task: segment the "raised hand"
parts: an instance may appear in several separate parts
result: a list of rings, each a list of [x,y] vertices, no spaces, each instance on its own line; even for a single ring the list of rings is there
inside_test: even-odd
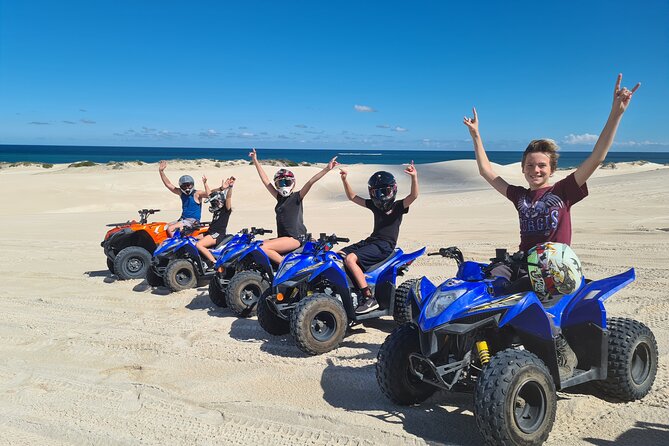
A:
[[[341,168],[340,169],[340,175],[342,180],[345,180],[347,177],[347,171],[345,169]]]
[[[205,184],[205,186],[207,182],[207,178],[205,174],[204,176],[203,174],[202,179],[203,184]]]
[[[473,117],[471,118],[465,116],[463,119],[463,123],[468,127],[470,134],[473,137],[477,135],[479,131],[478,124],[479,126],[479,121],[477,113],[475,108],[472,109],[473,113]]]
[[[234,176],[231,176],[231,177],[223,181],[222,186],[225,189],[233,186],[236,179]]]
[[[415,168],[413,160],[412,160],[410,164],[408,165],[404,171],[404,172],[413,177],[415,177],[417,176],[417,172]]]
[[[159,170],[160,172],[164,171],[167,166],[167,161],[163,160],[162,159],[159,163]]]
[[[333,169],[340,164],[336,161],[337,155],[330,160],[330,161],[327,166],[328,171],[332,170]]]
[[[253,162],[257,161],[257,155],[256,150],[254,147],[249,154],[249,156]]]
[[[614,90],[613,102],[612,111],[616,113],[621,114],[625,112],[635,91],[639,88],[641,84],[637,83],[633,89],[629,90],[625,87],[620,88],[621,83],[622,79],[622,74],[619,74],[617,78]]]

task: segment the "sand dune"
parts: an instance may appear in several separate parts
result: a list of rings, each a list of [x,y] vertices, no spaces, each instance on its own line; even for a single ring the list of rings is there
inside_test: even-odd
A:
[[[289,338],[267,336],[254,319],[235,319],[230,311],[212,308],[205,287],[167,295],[161,287],[151,291],[143,281],[118,281],[107,272],[100,242],[105,231],[104,224],[134,218],[141,207],[161,208],[156,218],[171,220],[179,216],[179,200],[162,186],[155,164],[126,164],[116,169],[110,166],[70,168],[61,164],[48,169],[32,166],[0,168],[0,215],[5,225],[0,237],[0,296],[3,306],[0,328],[0,444],[370,444],[480,444],[469,395],[438,393],[422,406],[398,408],[383,397],[375,381],[374,367],[377,350],[394,325],[389,318],[356,327],[338,350],[318,357],[304,357]],[[660,345],[660,366],[653,390],[643,401],[623,404],[605,401],[586,393],[561,391],[556,422],[548,445],[666,444],[669,438],[669,191],[669,168],[660,165],[621,163],[614,169],[599,169],[589,182],[590,196],[573,208],[573,246],[584,263],[587,277],[600,278],[636,267],[638,280],[613,297],[607,305],[609,315],[634,317],[652,328]],[[479,178],[474,161],[453,161],[418,166],[422,194],[404,220],[399,245],[406,249],[459,245],[467,257],[482,260],[491,256],[495,247],[515,248],[518,242],[517,216],[512,206]],[[171,162],[166,172],[173,181],[186,172],[198,180],[205,173],[214,187],[229,174],[238,178],[229,230],[255,225],[274,228],[273,201],[247,163],[217,167],[213,161],[189,162]],[[332,171],[312,189],[305,202],[305,223],[311,232],[332,232],[357,240],[369,234],[372,224],[369,212],[345,200],[338,174]],[[409,180],[400,166],[347,165],[353,188],[363,195],[369,175],[382,167],[398,175],[400,197],[408,192]],[[407,277],[429,276],[435,282],[455,274],[452,262],[426,256],[415,263]],[[523,184],[519,164],[495,167],[510,183]],[[293,167],[299,184],[318,171],[318,166]],[[570,171],[558,171],[555,178],[565,177]]]

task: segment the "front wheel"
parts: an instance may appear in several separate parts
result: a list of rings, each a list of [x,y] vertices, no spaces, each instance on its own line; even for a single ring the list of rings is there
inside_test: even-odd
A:
[[[412,309],[413,303],[409,297],[409,292],[420,279],[411,279],[402,283],[395,292],[395,300],[393,316],[394,320],[399,324],[407,323],[412,321]]]
[[[221,287],[217,277],[213,277],[209,283],[208,291],[210,300],[215,305],[219,307],[227,307],[226,293]]]
[[[597,386],[605,395],[625,401],[632,401],[643,398],[650,391],[657,372],[658,362],[658,352],[656,340],[651,330],[643,324],[635,320],[624,318],[611,318],[606,321],[609,331],[608,368],[606,380],[596,382]]]
[[[169,262],[165,270],[164,277],[165,284],[170,290],[175,292],[195,287],[197,283],[197,277],[192,263],[185,259],[177,259]]]
[[[121,250],[114,259],[114,271],[120,280],[139,279],[144,278],[149,267],[151,259],[151,254],[144,248],[137,246],[130,246]]]
[[[315,294],[311,297],[300,301],[291,313],[290,330],[295,339],[297,346],[306,353],[312,355],[322,354],[335,349],[344,338],[348,322],[347,316],[343,304],[326,294]]]
[[[544,443],[548,437],[555,419],[557,402],[554,383],[546,366],[537,356],[525,350],[507,349],[496,354],[484,368],[476,384],[474,396],[474,413],[477,424],[486,444],[493,445],[505,444],[516,445],[539,445]]]
[[[272,297],[271,288],[268,288],[258,301],[257,310],[257,317],[260,325],[268,334],[279,336],[284,335],[290,332],[289,321],[281,318],[273,312],[267,299]]]
[[[270,285],[262,276],[258,271],[240,271],[234,275],[229,284],[227,291],[227,302],[229,307],[237,316],[244,317],[249,317],[255,315],[257,303],[259,298]]]
[[[436,392],[436,387],[424,382],[411,371],[409,359],[410,354],[420,352],[418,328],[412,324],[405,324],[395,329],[386,339],[382,345],[377,356],[376,373],[377,382],[383,394],[396,404],[409,405],[420,403]]]

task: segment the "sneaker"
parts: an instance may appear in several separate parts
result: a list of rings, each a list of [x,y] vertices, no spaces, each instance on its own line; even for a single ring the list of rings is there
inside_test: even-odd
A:
[[[355,309],[356,314],[364,314],[372,311],[380,307],[376,299],[372,298],[368,298],[358,305],[359,306]]]
[[[578,359],[566,340],[563,335],[559,335],[555,340],[557,356],[557,362],[561,382],[562,381],[571,377],[578,363]]]

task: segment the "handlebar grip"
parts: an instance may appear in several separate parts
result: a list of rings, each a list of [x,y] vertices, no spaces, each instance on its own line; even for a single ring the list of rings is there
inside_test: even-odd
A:
[[[346,243],[350,242],[350,239],[348,238],[343,238],[337,237],[337,241],[339,242],[342,242]]]
[[[264,230],[264,233],[273,233],[273,230],[269,229],[268,230]]]
[[[442,255],[438,252],[433,252],[435,253],[428,253],[427,256],[429,256]]]

